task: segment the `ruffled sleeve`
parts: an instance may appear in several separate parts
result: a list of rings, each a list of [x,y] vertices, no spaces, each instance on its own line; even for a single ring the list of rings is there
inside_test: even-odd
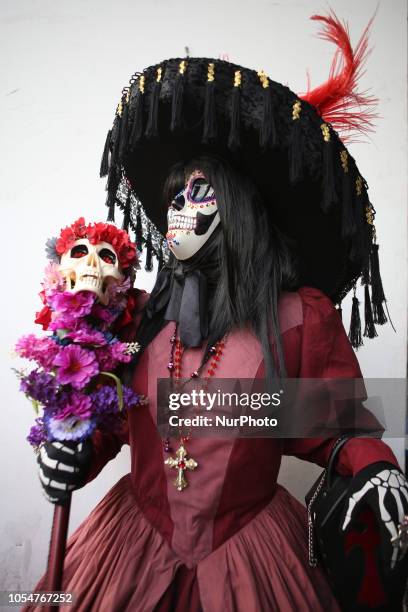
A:
[[[298,292],[302,302],[303,322],[301,329],[299,378],[358,378],[362,377],[359,365],[346,333],[339,315],[330,299],[317,289],[305,287]],[[386,461],[398,466],[398,462],[388,445],[380,440],[372,438],[356,438],[347,442],[340,451],[336,470],[343,475],[355,474],[371,463]],[[284,443],[283,453],[313,462],[322,466],[326,466],[335,439],[324,439],[320,438],[310,439],[287,439]]]

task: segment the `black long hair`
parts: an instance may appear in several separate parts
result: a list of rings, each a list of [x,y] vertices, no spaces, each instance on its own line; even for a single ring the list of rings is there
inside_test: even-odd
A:
[[[166,207],[184,186],[192,171],[200,169],[214,188],[221,223],[210,239],[210,248],[205,244],[196,255],[183,264],[201,269],[202,249],[208,248],[208,257],[212,257],[212,265],[205,266],[211,270],[212,290],[209,295],[209,335],[204,359],[208,358],[210,347],[233,328],[242,328],[249,325],[260,341],[264,353],[266,375],[268,379],[286,375],[278,319],[278,300],[282,291],[297,289],[297,277],[294,256],[286,238],[271,222],[266,208],[253,182],[221,158],[203,156],[173,167],[165,183],[163,200]],[[144,319],[138,339],[142,345],[151,340],[163,326],[163,322],[156,326],[157,330],[146,334],[149,323]],[[179,263],[172,254],[167,266],[171,268]],[[276,349],[271,346],[271,337]],[[150,327],[155,324],[151,320]]]

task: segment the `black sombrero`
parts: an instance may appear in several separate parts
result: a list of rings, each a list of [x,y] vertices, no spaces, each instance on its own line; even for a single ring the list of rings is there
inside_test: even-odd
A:
[[[353,104],[373,104],[373,98],[364,98],[353,90],[367,47],[367,30],[353,53],[345,26],[333,16],[316,18],[325,22],[323,35],[338,44],[342,41],[343,63],[337,72],[333,69],[327,85],[300,97],[265,74],[221,60],[205,58],[169,59],[133,75],[128,86],[123,89],[112,129],[108,132],[101,164],[101,176],[108,175],[107,192],[108,220],[114,221],[115,204],[124,212],[123,226],[134,230],[139,250],[146,246],[146,269],[151,270],[153,255],[162,264],[168,254],[165,240],[167,208],[162,201],[163,186],[171,167],[178,162],[202,155],[215,154],[224,158],[255,181],[272,220],[296,243],[302,283],[320,288],[338,305],[361,277],[365,288],[365,329],[362,335],[357,298],[354,291],[350,339],[354,347],[362,345],[362,336],[376,337],[375,323],[382,324],[387,321],[383,306],[385,299],[380,275],[374,221],[375,211],[369,200],[366,183],[355,162],[333,126],[338,127],[348,114],[352,127],[358,127],[358,112],[350,109]],[[368,123],[373,113],[360,114]],[[338,90],[342,84],[342,102]]]

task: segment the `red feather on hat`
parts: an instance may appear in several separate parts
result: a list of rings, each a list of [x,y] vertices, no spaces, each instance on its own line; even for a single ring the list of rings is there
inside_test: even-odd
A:
[[[378,99],[372,96],[366,91],[358,92],[358,81],[364,73],[364,65],[371,50],[368,47],[368,41],[369,33],[374,17],[370,20],[354,50],[351,45],[347,22],[341,23],[333,11],[328,16],[314,15],[310,19],[324,23],[318,37],[335,44],[337,48],[331,66],[328,80],[321,85],[299,96],[314,106],[322,117],[324,121],[331,124],[340,134],[345,142],[352,140],[356,132],[365,135],[373,130],[373,121],[378,115],[375,111]]]

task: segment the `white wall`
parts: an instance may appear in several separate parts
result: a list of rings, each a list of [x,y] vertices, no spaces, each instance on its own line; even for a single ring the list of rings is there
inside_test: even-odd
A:
[[[271,1],[215,0],[205,2],[172,0],[131,1],[83,0],[3,0],[0,9],[0,49],[1,151],[0,178],[3,276],[2,307],[0,446],[1,454],[0,588],[31,588],[44,569],[52,510],[41,495],[33,453],[24,439],[33,417],[28,401],[17,391],[18,385],[10,368],[20,364],[9,356],[17,336],[34,330],[33,313],[40,307],[37,295],[45,263],[43,248],[46,238],[84,213],[90,220],[105,218],[103,182],[98,179],[99,156],[122,89],[133,72],[168,57],[184,55],[185,44],[195,56],[217,56],[226,52],[231,60],[255,68],[262,68],[273,78],[300,92],[306,90],[306,68],[310,69],[313,85],[325,80],[334,49],[314,36],[318,26],[307,19],[311,14],[327,10],[326,2],[306,0]],[[370,196],[376,208],[383,278],[397,334],[388,326],[380,329],[379,338],[369,342],[357,353],[366,377],[405,377],[406,368],[407,247],[406,172],[406,9],[404,0],[389,0],[380,4],[371,39],[374,49],[360,87],[372,87],[379,100],[380,121],[370,144],[352,145],[351,150],[370,186]],[[119,476],[129,470],[128,453],[124,452],[95,481],[74,495],[71,528],[76,527]],[[331,5],[340,16],[349,19],[352,39],[356,41],[375,10],[378,0],[332,0]],[[315,474],[294,460],[286,463],[282,475],[288,486],[300,496]],[[153,277],[141,271],[137,285],[150,289]],[[392,444],[402,458],[402,443],[394,440]]]

